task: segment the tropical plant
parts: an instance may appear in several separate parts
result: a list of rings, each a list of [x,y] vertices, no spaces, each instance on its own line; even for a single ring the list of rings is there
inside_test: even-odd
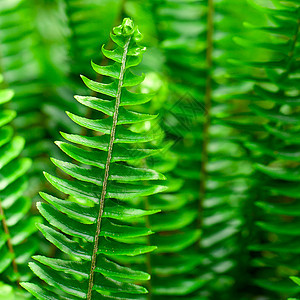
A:
[[[243,63],[247,72],[245,79],[253,84],[252,92],[245,95],[244,99],[250,99],[249,107],[252,113],[247,119],[252,132],[244,144],[251,152],[251,160],[255,169],[252,175],[253,182],[252,203],[256,206],[251,208],[253,221],[257,227],[251,229],[249,241],[249,250],[257,252],[252,254],[252,263],[255,267],[254,284],[263,289],[259,293],[272,297],[284,297],[299,292],[299,288],[293,285],[288,276],[299,272],[298,264],[299,246],[295,238],[299,236],[298,226],[297,226],[299,214],[297,201],[299,196],[298,179],[299,164],[298,149],[299,142],[297,136],[299,132],[298,118],[299,114],[298,62],[299,58],[299,34],[300,24],[299,5],[298,1],[273,1],[274,7],[256,6],[263,14],[268,21],[266,25],[250,28],[261,33],[261,39],[251,40],[237,39],[238,43],[254,51],[268,54],[268,58],[254,59]]]
[[[31,160],[27,158],[19,158],[20,154],[23,149],[25,142],[24,138],[14,135],[14,130],[10,124],[16,115],[15,111],[2,108],[6,103],[10,101],[13,96],[13,91],[8,89],[0,89],[0,103],[1,107],[0,120],[0,221],[1,219],[0,232],[1,239],[0,248],[0,281],[10,284],[16,288],[21,280],[29,280],[32,276],[27,264],[30,257],[35,253],[39,246],[38,240],[32,235],[37,231],[35,223],[41,221],[41,217],[33,217],[28,214],[31,207],[31,199],[25,195],[28,184],[26,177],[27,172],[31,166]],[[2,298],[6,286],[10,287],[1,283],[1,288]],[[1,84],[3,79],[1,76],[0,82]]]
[[[205,2],[193,1],[155,1],[154,6],[161,47],[166,58],[166,73],[169,83],[169,98],[163,111],[164,127],[170,138],[177,142],[171,149],[180,160],[172,173],[177,179],[173,185],[173,195],[157,195],[159,205],[166,212],[162,215],[153,216],[153,227],[163,235],[157,241],[158,249],[152,254],[160,253],[152,263],[153,273],[153,293],[164,297],[187,296],[192,299],[225,298],[224,291],[232,286],[232,271],[236,263],[234,256],[238,249],[236,245],[237,235],[241,222],[236,210],[243,189],[245,168],[238,168],[243,153],[236,142],[236,134],[227,123],[226,117],[231,115],[232,103],[224,104],[221,97],[225,95],[224,82],[224,76],[229,69],[226,59],[232,50],[224,51],[220,49],[232,49],[232,33],[223,31],[231,24],[226,17],[220,24],[215,21],[214,11],[224,15],[226,11],[226,1],[221,1],[217,4],[212,1]],[[214,47],[220,51],[219,57],[213,57]],[[218,34],[223,34],[223,39],[217,38]],[[226,85],[231,83],[226,79]],[[177,185],[180,181],[183,186]]]
[[[299,298],[299,187],[299,50],[300,3],[295,0],[2,0],[0,7],[0,71],[4,78],[0,95],[0,212],[0,299],[17,300],[28,298],[47,299],[153,299],[242,300]],[[135,20],[144,35],[143,43],[147,50],[140,46],[141,35],[131,19]],[[42,225],[38,212],[48,221]],[[110,37],[109,32],[125,18],[122,25],[114,28]]]
[[[155,210],[146,211],[133,208],[130,204],[132,198],[154,194],[166,188],[152,182],[156,180],[163,180],[165,176],[152,170],[132,167],[125,162],[150,155],[153,151],[129,145],[150,141],[156,137],[145,133],[132,132],[129,125],[152,119],[156,116],[137,113],[123,107],[145,103],[151,99],[150,95],[131,92],[127,89],[143,81],[143,76],[135,76],[130,69],[139,63],[144,49],[138,45],[141,35],[130,19],[124,19],[122,25],[115,27],[111,36],[117,47],[113,50],[102,49],[103,55],[115,62],[107,66],[100,66],[92,63],[94,70],[101,75],[111,77],[111,82],[105,84],[93,81],[83,76],[83,80],[90,89],[101,94],[101,98],[82,96],[75,97],[78,102],[104,114],[108,118],[96,119],[88,119],[68,113],[69,117],[77,124],[94,131],[94,136],[63,134],[65,139],[82,147],[63,142],[57,143],[61,150],[78,164],[52,159],[55,165],[75,180],[70,181],[46,174],[47,181],[69,197],[63,200],[44,193],[40,195],[50,204],[38,203],[39,211],[56,230],[46,225],[38,225],[39,229],[49,241],[69,256],[69,260],[61,260],[39,256],[34,257],[36,262],[29,264],[34,273],[48,284],[47,290],[38,284],[22,283],[24,287],[39,299],[58,299],[49,290],[59,289],[75,298],[98,299],[100,295],[104,299],[110,295],[126,299],[132,294],[143,294],[147,292],[145,288],[129,282],[148,280],[150,275],[124,267],[114,262],[113,256],[134,256],[154,250],[155,246],[130,244],[130,239],[151,234],[151,230],[145,227],[130,226],[125,224],[130,220],[155,213]],[[150,181],[147,186],[143,181]]]
[[[12,109],[17,112],[17,116],[13,124],[18,135],[23,136],[26,140],[24,155],[35,160],[35,165],[30,170],[31,175],[30,179],[34,186],[38,186],[40,171],[44,169],[43,161],[42,157],[49,147],[49,142],[46,138],[47,134],[45,126],[42,126],[43,122],[43,116],[40,112],[40,108],[42,103],[40,100],[43,94],[44,88],[44,84],[39,80],[41,73],[39,62],[37,57],[38,53],[34,51],[36,44],[34,24],[29,21],[34,16],[28,1],[8,1],[4,0],[1,4],[0,16],[1,20],[0,45],[0,61],[1,69],[6,85],[14,90],[15,94],[14,100],[10,104]]]

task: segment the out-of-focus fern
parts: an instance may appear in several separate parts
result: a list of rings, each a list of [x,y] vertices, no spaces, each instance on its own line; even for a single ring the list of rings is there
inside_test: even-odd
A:
[[[44,106],[49,101],[49,97],[52,93],[52,83],[46,83],[44,75],[44,69],[43,48],[38,45],[40,41],[35,23],[35,16],[32,1],[11,1],[3,0],[0,9],[0,22],[1,26],[0,37],[0,64],[6,85],[15,91],[15,96],[9,105],[13,110],[17,112],[17,117],[13,123],[17,134],[25,138],[26,144],[22,154],[27,157],[34,159],[34,164],[30,170],[29,178],[30,182],[30,195],[35,196],[40,188],[44,179],[42,175],[42,170],[48,169],[47,161],[44,154],[51,152],[54,148],[49,133],[51,130],[51,123],[42,110]],[[47,77],[51,74],[49,67]],[[51,113],[50,108],[47,113]]]
[[[249,127],[253,131],[252,137],[245,145],[252,153],[251,159],[256,170],[253,174],[253,189],[251,202],[256,206],[251,213],[253,219],[256,223],[256,228],[252,229],[249,249],[252,251],[252,264],[255,268],[248,272],[255,275],[254,284],[261,289],[256,294],[278,299],[290,295],[299,291],[299,287],[293,285],[287,278],[291,275],[297,275],[300,269],[299,264],[300,245],[297,239],[299,235],[298,224],[300,215],[299,208],[299,144],[299,85],[300,21],[300,6],[298,1],[273,1],[272,7],[255,6],[268,17],[268,22],[266,26],[257,27],[248,25],[251,29],[262,34],[262,38],[250,41],[241,39],[236,40],[254,53],[264,52],[266,58],[261,60],[253,59],[249,62],[245,62],[244,66],[250,66],[246,70],[248,80],[254,83],[252,93],[247,95],[244,99],[250,99],[249,107],[253,113],[252,121]],[[249,209],[244,214],[250,214]]]
[[[241,197],[241,190],[245,184],[235,180],[239,175],[243,180],[245,171],[239,167],[243,152],[235,141],[235,133],[224,119],[232,105],[224,105],[224,96],[228,91],[222,87],[226,81],[225,75],[227,71],[226,58],[233,54],[235,50],[232,46],[232,36],[226,32],[229,21],[226,12],[226,1],[155,1],[155,6],[159,35],[166,56],[170,89],[171,94],[165,115],[165,126],[171,137],[178,142],[172,149],[179,158],[179,162],[172,175],[186,182],[177,194],[159,195],[155,202],[165,211],[164,218],[159,215],[153,217],[153,227],[162,233],[153,238],[159,249],[152,254],[158,256],[152,259],[153,278],[152,285],[153,298],[185,296],[191,299],[205,299],[214,297],[220,299],[230,299],[230,292],[224,293],[234,282],[231,271],[236,263],[235,255],[238,249],[236,235],[241,222],[236,207]],[[163,221],[170,218],[170,223]],[[151,197],[149,203],[151,208]]]
[[[113,256],[134,256],[152,251],[157,247],[130,243],[133,238],[146,236],[152,233],[147,227],[128,226],[128,222],[134,219],[153,214],[158,210],[147,211],[131,207],[130,203],[134,198],[154,194],[164,190],[164,186],[152,182],[165,179],[163,175],[153,170],[133,167],[125,163],[128,161],[149,156],[153,151],[130,146],[135,144],[150,141],[156,137],[148,133],[137,133],[130,130],[129,125],[152,119],[156,116],[137,113],[123,108],[148,102],[152,97],[147,94],[139,94],[131,92],[127,89],[138,84],[144,79],[133,74],[129,69],[140,63],[144,49],[137,44],[141,39],[141,35],[130,19],[124,19],[122,24],[114,29],[111,38],[118,46],[112,51],[102,48],[103,54],[115,63],[106,66],[92,65],[96,72],[111,79],[110,83],[100,83],[81,76],[87,87],[100,94],[102,99],[88,96],[75,96],[78,102],[99,112],[106,114],[108,118],[98,119],[88,119],[69,113],[69,117],[76,123],[93,131],[95,136],[86,136],[70,134],[63,134],[64,138],[73,144],[62,142],[58,143],[59,148],[79,164],[52,159],[54,164],[75,180],[70,181],[46,174],[48,181],[59,190],[70,197],[64,201],[43,192],[42,196],[49,204],[39,203],[38,208],[41,213],[54,228],[44,225],[38,226],[44,236],[63,252],[69,256],[69,260],[54,259],[40,256],[35,257],[36,262],[29,264],[33,272],[48,284],[46,289],[40,284],[22,283],[24,287],[39,299],[65,299],[63,294],[74,299],[136,299],[136,295],[148,293],[145,288],[134,283],[149,279],[149,274],[124,267],[114,262]],[[56,288],[62,291],[57,293]]]
[[[70,32],[69,41],[69,49],[71,68],[70,70],[77,81],[77,79],[79,74],[87,74],[90,76],[94,76],[88,67],[91,59],[96,62],[99,60],[100,49],[99,45],[106,43],[108,40],[109,33],[120,14],[122,4],[121,0],[112,1],[110,0],[96,1],[92,0],[88,1],[82,0],[65,1],[65,10]]]
[[[0,282],[0,297],[2,297],[2,299],[13,300],[20,300],[31,299],[31,295],[25,291],[11,285]]]
[[[156,141],[155,146],[163,149],[153,156],[146,158],[145,163],[153,169],[166,175],[167,179],[165,183],[168,188],[165,192],[147,197],[142,200],[142,205],[148,209],[161,209],[163,213],[145,217],[147,226],[157,233],[148,237],[147,243],[151,245],[159,244],[159,247],[153,252],[146,254],[143,259],[133,261],[141,267],[143,263],[145,268],[151,275],[151,280],[146,284],[149,291],[148,299],[153,299],[175,295],[186,295],[200,288],[203,284],[203,280],[197,275],[195,279],[188,276],[191,271],[203,262],[203,257],[184,251],[200,236],[200,231],[190,226],[197,219],[197,210],[194,210],[188,203],[189,195],[182,188],[185,182],[181,177],[174,173],[178,163],[179,157],[172,149],[174,141],[166,141],[163,137],[161,141]],[[147,112],[163,110],[161,105],[164,101],[163,91],[160,91],[153,100],[153,105],[147,108]],[[150,122],[146,122],[146,125],[158,132],[162,131],[157,119]]]
[[[34,32],[34,24],[32,21],[32,12],[27,1],[8,1],[4,0],[1,4],[0,11],[0,22],[1,26],[0,37],[0,65],[6,84],[15,91],[15,96],[13,100],[10,104],[12,109],[16,111],[18,115],[14,122],[17,133],[26,138],[26,150],[23,154],[29,157],[35,158],[35,164],[34,168],[39,169],[38,165],[42,162],[37,158],[49,148],[49,145],[45,139],[46,135],[46,130],[42,127],[43,119],[40,113],[40,108],[42,103],[41,98],[43,90],[42,83],[39,81],[40,71],[39,63],[34,48],[37,47],[37,41]]]
[[[184,183],[183,179],[174,174],[174,169],[177,165],[178,161],[177,155],[173,152],[169,150],[155,157],[153,161],[150,161],[154,169],[166,173],[168,190],[164,193],[152,196],[147,198],[146,206],[150,209],[161,209],[163,213],[147,217],[147,223],[152,230],[157,233],[149,237],[149,244],[159,244],[158,249],[149,255],[146,260],[146,264],[152,277],[148,287],[152,295],[148,298],[155,299],[161,297],[174,297],[174,295],[183,296],[189,294],[203,286],[204,280],[199,276],[194,276],[194,278],[189,276],[197,266],[201,265],[204,261],[203,256],[196,254],[190,247],[200,235],[200,230],[195,229],[190,225],[197,219],[197,212],[188,204],[189,194],[182,190]]]
[[[31,160],[27,158],[18,158],[24,146],[25,142],[23,138],[18,136],[14,136],[14,131],[10,124],[17,114],[13,110],[4,109],[4,104],[10,101],[13,95],[12,90],[2,89],[0,92],[0,103],[1,107],[0,120],[0,238],[0,281],[8,283],[16,283],[22,280],[27,280],[32,277],[31,272],[27,265],[28,261],[38,248],[38,242],[31,235],[37,231],[35,223],[41,221],[41,217],[29,217],[28,212],[31,206],[31,199],[24,195],[28,186],[26,178],[26,173],[31,166]],[[2,82],[2,78],[0,78],[0,83]]]
[[[0,22],[1,26],[0,37],[0,64],[6,84],[15,91],[15,97],[10,104],[11,108],[17,112],[17,117],[13,123],[17,133],[26,139],[26,144],[23,155],[34,159],[35,163],[30,172],[31,187],[33,196],[40,188],[40,184],[43,179],[41,172],[49,168],[45,155],[54,151],[52,140],[57,136],[58,128],[66,130],[71,128],[75,131],[75,126],[63,112],[67,109],[74,113],[78,113],[77,105],[67,100],[73,97],[66,87],[69,83],[62,67],[63,54],[57,58],[56,51],[62,52],[63,45],[53,47],[49,46],[50,33],[55,36],[60,19],[58,0],[54,1],[47,8],[46,1],[36,5],[35,1],[28,1],[20,0],[16,1],[2,0],[0,10]],[[56,12],[57,16],[51,19],[57,21],[52,23],[49,31],[44,29],[39,19],[46,14],[48,19]]]
[[[64,5],[63,1],[37,1],[33,0],[28,2],[30,3],[30,10],[32,17],[32,22],[35,23],[35,37],[37,45],[35,49],[40,67],[39,81],[43,83],[41,96],[43,100],[40,105],[41,114],[43,118],[42,125],[47,132],[47,138],[51,140],[51,147],[53,141],[59,137],[59,130],[72,131],[75,133],[77,128],[79,133],[80,128],[75,126],[73,122],[66,116],[65,111],[67,110],[73,113],[79,114],[83,114],[85,110],[79,105],[75,105],[73,99],[73,83],[69,78],[69,73],[72,63],[68,57],[68,34],[69,30],[65,14]],[[52,147],[51,152],[57,149]]]

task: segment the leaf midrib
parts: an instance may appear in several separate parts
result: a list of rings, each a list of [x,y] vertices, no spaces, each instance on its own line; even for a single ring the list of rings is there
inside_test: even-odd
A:
[[[112,156],[113,145],[115,140],[116,129],[118,118],[120,104],[122,87],[125,71],[126,61],[129,45],[132,36],[129,36],[125,44],[122,59],[120,72],[117,92],[116,99],[115,108],[113,118],[113,122],[111,131],[108,151],[106,163],[102,188],[101,196],[99,205],[99,212],[97,220],[97,225],[95,234],[94,245],[91,263],[91,267],[89,275],[89,282],[88,287],[87,300],[92,300],[92,292],[94,284],[94,276],[96,265],[97,254],[99,246],[99,237],[101,230],[101,222],[104,208],[104,204],[107,191],[107,187],[109,172]]]

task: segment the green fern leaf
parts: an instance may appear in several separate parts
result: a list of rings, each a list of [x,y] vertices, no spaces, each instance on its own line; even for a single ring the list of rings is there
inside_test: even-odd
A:
[[[156,22],[162,49],[166,60],[166,74],[168,78],[169,96],[162,114],[164,119],[164,129],[176,142],[170,151],[178,158],[174,168],[167,174],[169,187],[166,192],[149,198],[149,208],[161,208],[164,213],[149,217],[150,228],[158,233],[148,238],[159,248],[150,255],[152,273],[151,286],[153,299],[176,299],[180,297],[195,299],[222,299],[225,294],[230,298],[234,282],[233,271],[237,264],[236,256],[239,249],[237,245],[238,232],[241,224],[240,217],[235,205],[242,197],[244,182],[243,168],[239,169],[240,159],[242,152],[238,144],[234,140],[236,133],[226,120],[220,125],[224,116],[230,115],[232,106],[223,100],[231,88],[231,83],[224,75],[230,70],[227,63],[227,57],[235,54],[235,49],[230,41],[232,36],[228,29],[231,24],[227,18],[228,14],[226,1],[173,1],[164,0],[153,3],[156,10]],[[169,153],[166,160],[171,160]],[[243,178],[238,182],[239,177]]]
[[[269,21],[267,26],[258,27],[247,25],[250,31],[255,31],[261,38],[251,41],[243,40],[242,45],[248,47],[259,54],[251,61],[240,61],[248,74],[255,74],[245,79],[253,84],[253,89],[249,99],[253,100],[249,106],[252,113],[249,121],[260,126],[253,130],[250,138],[244,145],[251,151],[254,171],[253,176],[253,192],[250,201],[255,203],[252,221],[256,226],[251,233],[252,237],[249,247],[255,257],[254,262],[256,274],[254,283],[262,289],[261,294],[275,298],[291,296],[299,292],[299,287],[295,286],[287,278],[286,274],[297,274],[299,270],[296,266],[297,256],[300,252],[297,238],[300,233],[298,229],[299,206],[298,201],[299,195],[299,165],[298,144],[297,140],[299,135],[299,90],[298,69],[300,19],[299,12],[300,7],[298,1],[276,1],[276,9],[255,4],[265,18]],[[268,60],[259,58],[266,51],[270,54]],[[280,272],[284,267],[287,272]],[[244,213],[249,215],[249,210]]]
[[[48,181],[56,188],[69,197],[66,201],[44,193],[40,194],[48,204],[39,202],[37,206],[40,212],[52,227],[45,225],[38,225],[39,229],[48,240],[63,252],[69,255],[69,260],[52,259],[40,256],[34,257],[35,261],[30,267],[36,275],[48,284],[46,291],[41,285],[30,283],[22,283],[23,287],[39,299],[54,299],[55,289],[59,289],[73,299],[135,299],[136,295],[148,293],[146,289],[136,283],[149,279],[149,274],[119,265],[114,261],[113,256],[134,256],[150,252],[157,247],[130,242],[135,238],[146,236],[153,232],[147,228],[128,225],[132,220],[158,212],[158,210],[147,211],[135,208],[131,204],[134,198],[151,195],[162,191],[167,188],[154,182],[166,178],[157,171],[130,166],[124,162],[134,159],[145,157],[152,154],[151,150],[135,148],[133,143],[150,141],[158,137],[149,133],[141,134],[130,130],[131,124],[151,119],[155,117],[128,110],[126,106],[132,106],[150,101],[150,96],[131,92],[126,89],[140,82],[129,68],[138,64],[144,51],[138,44],[141,39],[141,35],[130,19],[124,19],[122,24],[114,29],[111,38],[117,45],[116,50],[102,50],[104,55],[115,62],[111,65],[104,67],[93,65],[96,71],[112,79],[111,83],[99,83],[82,76],[83,80],[88,87],[100,94],[103,98],[76,96],[77,101],[94,110],[106,114],[108,118],[90,119],[72,114],[68,114],[73,121],[83,127],[93,130],[95,136],[86,136],[62,134],[67,140],[76,144],[61,143],[57,145],[78,164],[54,159],[53,163],[73,179],[60,178],[49,174],[45,174]]]
[[[36,251],[38,247],[38,241],[31,236],[37,231],[34,223],[42,221],[40,217],[29,217],[28,213],[31,207],[31,200],[24,195],[28,186],[26,178],[26,174],[31,166],[31,160],[27,158],[18,158],[24,147],[25,142],[23,138],[14,135],[13,128],[8,124],[13,120],[16,115],[14,111],[3,108],[4,104],[10,101],[13,96],[13,91],[5,89],[0,91],[0,104],[2,107],[0,117],[0,234],[1,238],[0,247],[0,277],[3,281],[12,283],[30,279],[32,275],[30,271],[27,267],[28,260]]]

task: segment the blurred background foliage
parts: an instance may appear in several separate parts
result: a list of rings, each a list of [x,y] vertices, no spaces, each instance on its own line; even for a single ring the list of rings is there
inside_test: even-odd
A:
[[[4,77],[3,87],[13,89],[16,94],[7,106],[18,113],[12,124],[17,134],[25,138],[26,142],[22,155],[34,160],[29,176],[30,181],[28,195],[36,202],[38,191],[48,189],[41,172],[53,168],[49,162],[49,156],[58,157],[62,155],[52,142],[61,139],[59,132],[83,133],[66,115],[65,111],[90,116],[91,112],[76,103],[73,94],[89,95],[90,91],[82,84],[79,75],[83,74],[94,80],[105,81],[100,75],[96,78],[89,61],[103,65],[107,64],[107,59],[101,55],[101,45],[112,48],[108,33],[125,17],[132,17],[144,36],[143,44],[148,48],[136,72],[147,74],[140,91],[156,93],[152,102],[146,105],[147,112],[160,114],[160,124],[150,123],[144,126],[157,126],[165,132],[166,150],[154,160],[147,161],[148,165],[165,174],[168,179],[169,191],[143,200],[150,209],[162,209],[162,214],[146,220],[156,233],[149,241],[160,248],[160,252],[149,255],[142,261],[131,261],[127,264],[151,265],[152,278],[149,289],[153,299],[283,299],[300,291],[287,277],[299,274],[299,259],[277,248],[260,246],[265,243],[281,241],[287,248],[300,233],[291,225],[300,215],[297,205],[294,214],[282,207],[282,202],[294,204],[299,189],[293,185],[295,195],[279,190],[274,201],[275,186],[286,184],[290,177],[289,171],[283,174],[280,168],[297,170],[299,160],[286,153],[297,154],[298,141],[293,139],[299,130],[299,87],[299,43],[293,27],[299,26],[299,5],[297,1],[261,0],[78,0],[0,0],[0,72]],[[290,106],[276,99],[278,95],[294,97],[295,103]],[[274,117],[269,110],[283,116],[295,114],[295,123]],[[1,284],[0,291],[10,299],[11,289]],[[284,152],[279,158],[269,151],[275,150]],[[41,251],[56,253],[45,244]],[[300,254],[299,246],[296,242],[294,255]],[[295,35],[294,50],[289,48]],[[253,101],[259,101],[259,107],[253,106]],[[288,224],[287,230],[277,228]],[[264,188],[274,187],[274,193]],[[272,202],[268,207],[263,200]],[[264,93],[267,89],[272,95]]]

